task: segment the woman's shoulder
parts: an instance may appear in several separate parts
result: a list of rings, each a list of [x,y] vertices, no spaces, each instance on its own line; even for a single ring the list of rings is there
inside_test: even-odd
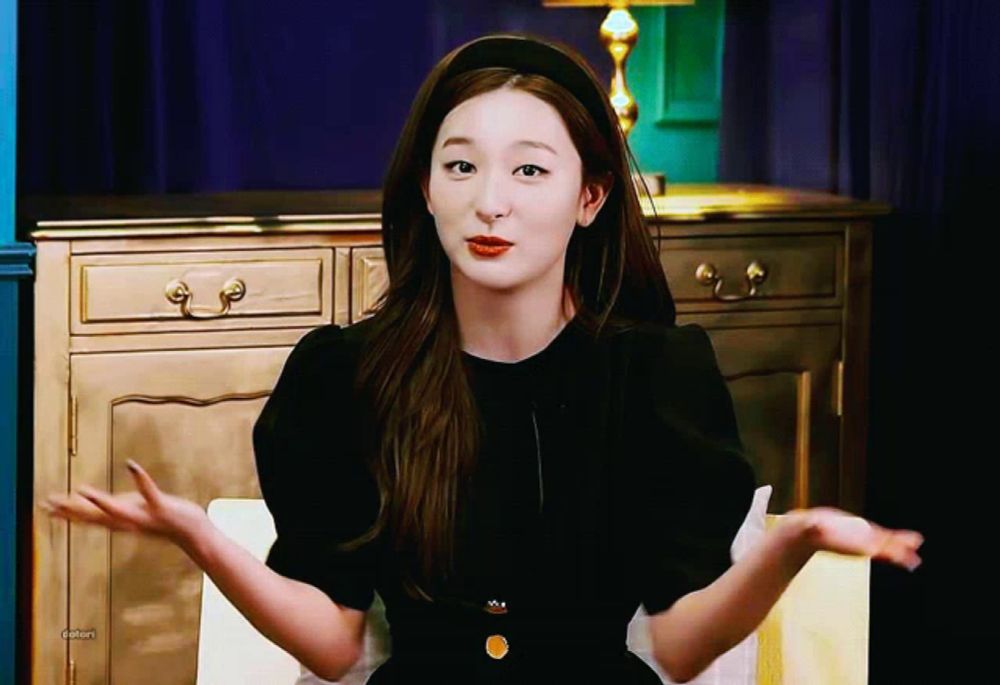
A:
[[[281,430],[287,439],[321,441],[330,428],[330,415],[334,415],[346,425],[355,427],[356,411],[359,406],[354,386],[358,358],[356,352],[367,326],[359,324],[345,326],[334,324],[327,324],[312,329],[299,338],[287,356],[269,397],[259,417],[255,431],[262,435],[268,430]]]
[[[375,327],[375,320],[372,315],[358,321],[339,327],[344,345],[357,353],[361,348],[370,337]]]
[[[637,323],[627,331],[626,337],[630,341],[631,355],[648,358],[659,358],[663,357],[688,359],[705,355],[708,351],[715,352],[708,333],[700,324],[692,323],[677,325],[654,321],[644,321]]]
[[[699,324],[669,325],[656,322],[645,322],[630,332],[631,342],[622,348],[628,360],[628,381],[633,389],[648,402],[670,404],[689,401],[693,393],[708,386],[716,387],[721,376],[719,362],[713,342],[705,328]]]
[[[330,362],[342,362],[355,359],[371,332],[372,324],[370,318],[355,323],[343,325],[330,323],[314,328],[302,336],[295,345],[289,356],[290,362],[312,367],[317,363]]]

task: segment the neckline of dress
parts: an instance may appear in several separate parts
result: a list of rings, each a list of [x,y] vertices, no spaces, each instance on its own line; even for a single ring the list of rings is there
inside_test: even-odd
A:
[[[536,366],[560,349],[570,337],[572,330],[577,324],[577,317],[575,313],[572,318],[568,320],[556,335],[540,350],[520,360],[509,362],[498,360],[493,360],[477,356],[461,349],[462,357],[477,367],[485,369],[517,371]]]

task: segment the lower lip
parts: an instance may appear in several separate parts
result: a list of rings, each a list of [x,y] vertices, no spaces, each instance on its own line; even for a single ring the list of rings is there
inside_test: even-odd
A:
[[[509,250],[512,245],[489,245],[472,242],[468,242],[469,248],[474,254],[481,256],[491,257],[500,255]]]

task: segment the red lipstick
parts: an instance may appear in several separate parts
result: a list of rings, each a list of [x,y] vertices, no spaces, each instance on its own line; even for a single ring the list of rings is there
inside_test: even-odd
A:
[[[470,250],[474,253],[481,256],[497,256],[507,251],[514,244],[497,236],[477,235],[467,240]]]

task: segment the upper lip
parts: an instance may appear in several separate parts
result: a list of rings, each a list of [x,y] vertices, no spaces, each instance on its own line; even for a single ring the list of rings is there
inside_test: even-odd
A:
[[[482,235],[477,235],[467,239],[472,242],[496,245],[512,245],[513,243],[498,236]]]

